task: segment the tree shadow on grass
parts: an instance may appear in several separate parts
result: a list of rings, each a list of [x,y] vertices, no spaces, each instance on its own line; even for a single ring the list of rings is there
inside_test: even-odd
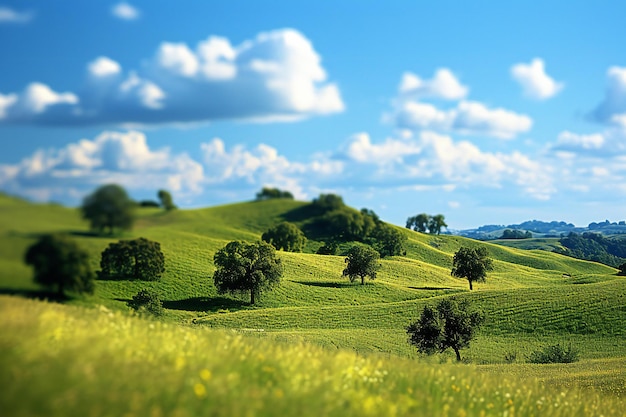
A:
[[[0,295],[10,295],[39,300],[60,303],[71,300],[72,297],[65,295],[60,295],[56,292],[45,290],[26,289],[6,288],[0,288]]]
[[[167,309],[188,311],[201,312],[215,312],[221,310],[226,310],[235,311],[240,310],[245,307],[248,307],[249,303],[225,297],[195,297],[191,298],[178,300],[163,301],[163,307]]]
[[[339,288],[352,287],[356,284],[352,283],[342,282],[325,282],[299,281],[292,281],[298,284],[309,286],[329,288]]]

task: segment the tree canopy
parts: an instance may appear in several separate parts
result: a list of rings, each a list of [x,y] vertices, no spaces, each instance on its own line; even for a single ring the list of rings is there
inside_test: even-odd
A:
[[[440,234],[442,228],[447,227],[444,215],[440,214],[432,216],[425,213],[422,213],[415,216],[408,217],[406,224],[406,228],[423,233]]]
[[[250,293],[250,304],[254,304],[259,295],[263,292],[271,289],[279,284],[283,271],[281,260],[277,257],[274,247],[264,242],[252,243],[252,244],[241,241],[232,241],[214,254],[214,262],[217,269],[213,277],[215,286],[220,294],[229,293]]]
[[[56,286],[58,295],[64,297],[66,289],[80,293],[93,293],[95,275],[89,264],[89,254],[78,246],[76,242],[67,236],[63,235],[44,235],[35,243],[28,248],[25,257],[25,263],[34,267],[34,282],[49,287]]]
[[[129,197],[126,191],[121,186],[114,184],[110,184],[99,187],[94,193],[87,196],[83,201],[81,209],[83,217],[89,221],[91,229],[101,233],[108,228],[109,234],[113,234],[115,228],[126,230],[132,227],[134,220],[134,210],[135,204]]]
[[[381,257],[402,255],[406,255],[405,245],[407,238],[405,235],[396,229],[384,223],[380,222],[376,226],[373,231],[370,239],[372,247],[377,250]]]
[[[342,197],[338,195],[334,194],[321,194],[316,198],[314,199],[312,203],[314,207],[323,213],[344,208],[345,204]]]
[[[170,211],[175,209],[178,207],[174,204],[172,194],[166,190],[162,189],[158,191],[157,195],[160,201],[161,206],[167,211]]]
[[[101,278],[131,278],[145,280],[158,280],[165,270],[164,265],[164,255],[158,242],[142,238],[131,240],[121,240],[116,243],[112,243],[102,252],[100,265],[101,267],[99,274]]]
[[[472,282],[484,282],[487,276],[487,272],[493,269],[492,261],[488,256],[488,252],[486,248],[482,246],[473,248],[461,247],[455,254],[453,260],[453,266],[451,271],[451,275],[458,278],[466,278],[469,283],[470,290],[474,289],[473,288]]]
[[[293,200],[294,198],[293,194],[289,191],[285,191],[275,188],[264,187],[261,191],[256,194],[256,200],[279,199],[289,199]]]
[[[301,252],[307,239],[304,234],[295,224],[288,222],[281,222],[271,228],[262,235],[262,240],[272,245],[278,250],[284,250],[290,252]]]
[[[453,299],[446,298],[440,301],[435,308],[425,306],[416,322],[407,327],[407,332],[409,336],[409,342],[417,347],[418,351],[429,355],[437,352],[442,353],[449,348],[453,349],[457,360],[461,362],[460,350],[468,347],[478,328],[484,321],[484,316],[479,312],[472,312],[469,308],[469,302],[465,300],[458,302]]]
[[[358,278],[362,279],[360,284],[365,285],[365,277],[369,277],[372,280],[376,278],[377,272],[380,268],[379,260],[380,256],[378,252],[370,247],[361,245],[354,245],[349,251],[345,262],[348,264],[343,271],[343,276],[348,276],[351,282]]]

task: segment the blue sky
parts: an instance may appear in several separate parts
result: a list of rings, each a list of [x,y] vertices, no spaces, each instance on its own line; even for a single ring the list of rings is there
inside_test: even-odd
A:
[[[249,200],[264,186],[276,186],[308,201],[323,192],[339,192],[350,206],[371,208],[387,221],[402,225],[407,217],[422,212],[444,214],[451,228],[467,228],[489,223],[509,224],[531,219],[569,221],[581,226],[593,221],[626,219],[626,30],[626,5],[622,1],[475,2],[273,1],[184,2],[164,1],[20,1],[0,2],[0,190],[39,201],[56,201],[75,206],[98,185],[114,182],[124,185],[135,199],[155,198],[158,188],[169,189],[180,207],[197,207]]]

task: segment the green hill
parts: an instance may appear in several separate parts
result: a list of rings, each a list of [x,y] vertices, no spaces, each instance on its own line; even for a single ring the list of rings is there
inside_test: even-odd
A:
[[[250,306],[245,298],[219,296],[212,282],[214,252],[233,239],[257,241],[262,233],[277,222],[289,220],[303,227],[310,219],[310,204],[289,200],[267,200],[200,209],[166,212],[156,209],[141,209],[134,229],[121,237],[145,237],[160,242],[166,258],[166,272],[159,282],[143,282],[119,280],[98,280],[95,295],[74,297],[67,303],[82,306],[103,306],[114,311],[128,312],[127,301],[142,288],[150,287],[161,294],[166,312],[164,320],[172,323],[238,330],[252,337],[291,342],[310,342],[332,349],[348,349],[367,354],[378,353],[416,358],[415,350],[407,342],[405,327],[417,318],[420,308],[443,297],[453,296],[470,298],[488,316],[488,321],[464,356],[474,363],[503,363],[505,355],[516,352],[521,363],[529,352],[547,344],[571,342],[578,348],[584,361],[626,357],[626,347],[622,342],[626,332],[626,280],[616,275],[616,270],[601,264],[583,261],[540,250],[524,250],[453,236],[434,236],[397,228],[407,236],[407,255],[383,259],[378,278],[364,286],[342,278],[345,257],[314,255],[323,242],[310,239],[303,253],[279,252],[285,271],[280,288],[263,294],[258,305]],[[24,251],[41,233],[62,232],[71,234],[90,253],[93,269],[98,270],[100,252],[118,238],[91,236],[77,209],[54,205],[40,205],[0,195],[0,293],[40,297],[40,289],[32,283],[32,271],[22,263]],[[478,283],[470,293],[467,282],[449,276],[454,252],[463,245],[485,245],[494,261],[494,271],[488,274],[487,283]]]

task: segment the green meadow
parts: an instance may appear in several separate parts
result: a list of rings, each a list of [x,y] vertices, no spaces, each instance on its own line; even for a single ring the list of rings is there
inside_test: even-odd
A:
[[[247,297],[219,296],[213,284],[213,254],[231,240],[257,241],[263,232],[280,221],[288,220],[305,228],[309,220],[307,203],[287,200],[271,200],[192,210],[139,209],[134,230],[112,238],[91,235],[78,210],[57,205],[39,205],[0,195],[0,382],[0,408],[11,416],[54,415],[130,416],[259,415],[415,415],[484,416],[491,415],[624,416],[626,393],[626,282],[612,267],[538,250],[525,250],[450,236],[434,236],[399,228],[408,238],[406,256],[385,258],[377,279],[363,286],[342,276],[345,257],[314,255],[323,242],[309,239],[303,253],[278,252],[285,269],[280,287],[262,295],[258,303],[250,307]],[[101,250],[121,238],[144,237],[162,243],[166,272],[160,281],[98,280],[94,295],[75,295],[62,304],[39,300],[47,296],[32,280],[32,272],[22,261],[25,251],[42,233],[66,232],[91,254],[92,268],[98,271]],[[417,319],[420,309],[445,297],[469,298],[488,318],[468,350],[461,351],[466,363],[455,364],[452,353],[424,357],[407,343],[406,326]],[[485,245],[494,261],[494,270],[470,292],[467,281],[450,277],[453,252],[466,245]],[[555,343],[571,345],[580,352],[580,361],[571,364],[539,365],[527,363],[527,356],[533,351]],[[159,320],[135,316],[126,304],[142,288],[153,288],[164,299],[165,315]]]

